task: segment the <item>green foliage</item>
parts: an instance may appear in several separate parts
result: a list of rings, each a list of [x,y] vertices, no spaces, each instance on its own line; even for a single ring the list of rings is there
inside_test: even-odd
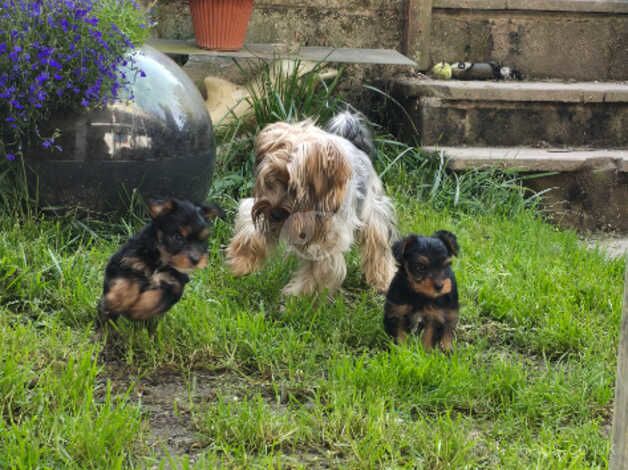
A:
[[[95,3],[94,15],[106,26],[105,31],[110,31],[113,25],[120,29],[125,36],[129,38],[130,42],[138,48],[150,37],[150,30],[145,11],[132,0],[100,0]]]
[[[249,94],[246,99],[251,108],[250,114],[228,124],[224,130],[229,134],[246,134],[253,135],[267,124],[279,121],[289,121],[293,122],[308,119],[325,122],[336,112],[341,103],[338,93],[338,85],[342,75],[342,71],[330,80],[323,79],[326,66],[323,62],[310,67],[306,62],[278,60],[263,63],[258,67],[241,68],[243,75],[251,77],[246,88]]]
[[[506,172],[496,169],[477,169],[456,173],[447,169],[447,157],[443,152],[435,153],[427,153],[419,147],[412,147],[385,136],[376,140],[378,151],[375,166],[383,180],[400,196],[414,198],[427,202],[436,209],[456,209],[465,213],[484,214],[490,213],[507,214],[514,214],[536,205],[539,195],[526,189],[520,177],[515,172]]]
[[[107,383],[98,383],[99,366],[96,361],[98,346],[90,343],[86,333],[75,331],[51,321],[42,321],[36,325],[8,315],[4,305],[0,311],[0,394],[2,401],[0,408],[0,468],[121,468],[129,465],[128,443],[134,440],[140,429],[140,415],[135,407],[127,405],[125,396],[114,397]]]

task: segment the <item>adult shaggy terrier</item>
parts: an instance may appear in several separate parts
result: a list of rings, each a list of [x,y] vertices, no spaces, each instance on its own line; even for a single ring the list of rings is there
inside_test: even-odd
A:
[[[349,112],[343,112],[334,117],[324,131],[309,120],[297,123],[280,122],[266,126],[256,138],[256,177],[253,197],[241,200],[235,226],[235,232],[227,250],[227,261],[233,273],[239,276],[248,274],[261,268],[264,261],[280,240],[301,259],[301,266],[283,291],[285,295],[299,295],[327,291],[331,294],[341,286],[347,272],[344,255],[357,239],[361,252],[362,266],[367,282],[382,293],[386,291],[395,273],[395,263],[390,248],[395,232],[394,209],[370,160],[374,147],[369,131],[358,116]]]

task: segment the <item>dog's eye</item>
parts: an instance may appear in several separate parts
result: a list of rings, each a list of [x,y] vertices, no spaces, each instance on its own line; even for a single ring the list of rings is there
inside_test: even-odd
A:
[[[416,264],[415,267],[417,271],[424,271],[429,267],[424,263],[419,262],[419,263]]]
[[[171,237],[174,242],[181,243],[185,240],[184,239],[183,235],[178,232],[175,232]]]

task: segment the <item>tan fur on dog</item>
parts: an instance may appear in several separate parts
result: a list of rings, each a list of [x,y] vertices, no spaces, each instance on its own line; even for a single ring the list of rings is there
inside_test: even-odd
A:
[[[342,286],[347,271],[344,255],[356,240],[361,246],[362,264],[367,282],[380,291],[386,291],[395,272],[395,263],[390,250],[391,241],[395,236],[394,210],[367,155],[348,140],[319,128],[309,120],[293,124],[282,122],[269,125],[260,132],[256,140],[256,179],[252,198],[241,201],[234,235],[227,250],[227,261],[234,275],[243,275],[259,269],[272,248],[282,239],[289,249],[302,259],[302,263],[294,277],[284,289],[286,295],[308,294],[325,290],[332,293]]]

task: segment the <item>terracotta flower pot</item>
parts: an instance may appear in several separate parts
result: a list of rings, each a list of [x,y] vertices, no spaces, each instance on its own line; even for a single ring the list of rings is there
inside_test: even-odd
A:
[[[194,31],[197,45],[202,48],[220,50],[237,50],[243,47],[249,21],[253,7],[253,0],[190,0],[190,5]]]

